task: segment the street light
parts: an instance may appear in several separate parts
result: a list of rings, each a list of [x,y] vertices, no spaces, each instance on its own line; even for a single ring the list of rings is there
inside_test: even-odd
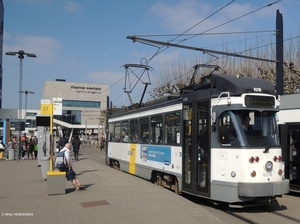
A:
[[[14,56],[17,55],[20,60],[19,78],[19,109],[18,113],[19,125],[19,149],[18,160],[18,162],[21,155],[22,149],[21,139],[22,131],[21,126],[22,128],[22,123],[21,119],[22,115],[21,113],[22,107],[22,67],[24,56],[25,55],[28,57],[36,57],[36,55],[32,53],[26,53],[22,50],[17,51],[19,52],[6,52],[6,55]]]
[[[25,113],[24,118],[26,123],[27,106],[27,95],[30,94],[34,94],[34,92],[26,90],[21,92],[21,93],[25,93]]]

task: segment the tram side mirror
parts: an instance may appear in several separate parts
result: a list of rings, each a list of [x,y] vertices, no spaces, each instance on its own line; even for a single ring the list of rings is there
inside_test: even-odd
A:
[[[212,122],[211,125],[215,124],[216,122],[216,114],[217,113],[213,112],[211,118]]]
[[[217,113],[213,112],[211,118],[211,122],[212,132],[215,132],[216,130],[216,114]]]

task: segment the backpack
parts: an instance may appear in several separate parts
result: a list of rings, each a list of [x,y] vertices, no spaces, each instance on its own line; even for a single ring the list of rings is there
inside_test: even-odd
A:
[[[0,149],[5,149],[5,145],[1,139],[0,142]]]
[[[55,162],[55,167],[58,168],[65,168],[67,165],[65,157],[65,154],[66,150],[61,150],[56,157]]]

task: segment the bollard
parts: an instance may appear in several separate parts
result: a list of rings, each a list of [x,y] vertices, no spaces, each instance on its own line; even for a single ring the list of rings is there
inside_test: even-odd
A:
[[[54,171],[49,171],[48,170],[47,175],[48,194],[49,195],[65,194],[66,192],[66,172]]]
[[[10,160],[14,160],[15,158],[15,149],[9,149],[8,154],[9,152],[8,159]]]
[[[48,156],[44,157],[43,157],[40,159],[41,163],[42,176],[44,180],[47,180],[47,173],[50,169],[50,157]]]

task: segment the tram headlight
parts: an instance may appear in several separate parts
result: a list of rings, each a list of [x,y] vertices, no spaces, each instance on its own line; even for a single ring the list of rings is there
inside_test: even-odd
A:
[[[252,171],[251,173],[251,177],[255,177],[256,175],[256,171]]]
[[[273,167],[273,163],[271,161],[267,161],[269,162],[266,162],[265,166],[266,170],[270,171],[270,169],[271,171]]]
[[[236,172],[232,171],[231,173],[231,177],[234,177],[232,178],[236,177]]]

